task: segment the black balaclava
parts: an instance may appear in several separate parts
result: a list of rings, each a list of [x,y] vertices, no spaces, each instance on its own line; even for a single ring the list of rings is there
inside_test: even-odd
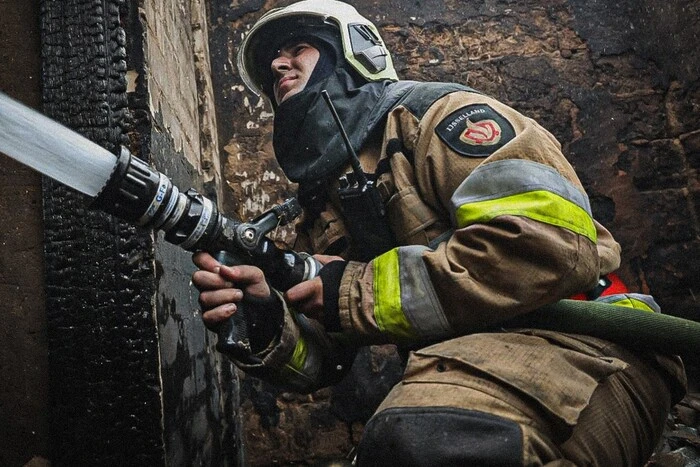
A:
[[[321,94],[321,90],[326,90],[349,137],[354,150],[358,152],[379,119],[375,112],[383,99],[387,87],[392,81],[369,82],[355,71],[344,58],[338,30],[325,29],[319,33],[299,35],[319,49],[320,55],[319,60],[305,88],[276,107],[275,112],[273,143],[277,160],[288,178],[292,181],[305,185],[318,183],[337,173],[349,160],[349,154],[331,112]]]
[[[319,52],[319,58],[309,79],[305,87],[309,87],[327,77],[332,73],[336,66],[337,60],[336,53],[333,47],[325,41],[312,36],[307,36],[300,41],[306,41],[315,47]]]
[[[349,160],[349,154],[331,112],[321,94],[321,90],[326,90],[337,111],[354,150],[358,152],[373,130],[384,121],[383,117],[407,90],[401,83],[395,83],[391,80],[369,81],[360,75],[345,58],[339,28],[334,25],[316,18],[300,17],[292,21],[271,23],[257,33],[257,43],[251,43],[251,50],[258,50],[258,78],[264,93],[270,98],[275,112],[273,142],[276,158],[289,180],[300,184],[300,192],[323,183],[338,172]],[[278,105],[274,101],[273,83],[274,79],[270,66],[282,45],[299,40],[306,40],[320,51],[319,60],[305,88]]]
[[[325,41],[316,35],[295,35],[281,43],[279,46],[274,49],[274,53],[265,56],[263,60],[271,65],[272,61],[276,58],[277,51],[289,46],[303,42],[309,43],[319,51],[319,58],[306,86],[313,84],[328,76],[335,68],[338,58],[338,53],[326,38]],[[274,98],[274,88],[273,90],[274,78],[271,69],[265,71],[266,76],[265,80],[262,84],[263,91],[269,98],[275,111],[277,110],[278,106]]]
[[[324,179],[336,172],[350,159],[340,131],[332,117],[331,112],[321,94],[321,90],[326,90],[338,113],[355,151],[359,151],[369,132],[368,121],[386,86],[385,82],[369,83],[365,82],[340,65],[331,74],[306,87],[279,105],[275,113],[273,143],[277,160],[287,176],[291,181],[301,183]]]

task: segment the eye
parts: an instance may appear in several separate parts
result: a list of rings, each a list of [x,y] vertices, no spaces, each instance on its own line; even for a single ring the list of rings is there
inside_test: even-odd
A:
[[[292,49],[292,51],[293,55],[297,56],[299,55],[305,50],[309,47],[309,44],[303,43],[302,43],[295,45]]]

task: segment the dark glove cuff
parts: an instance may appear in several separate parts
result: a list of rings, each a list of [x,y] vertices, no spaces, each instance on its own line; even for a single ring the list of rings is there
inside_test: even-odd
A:
[[[249,320],[248,331],[253,354],[259,353],[270,345],[279,335],[282,328],[284,311],[280,299],[276,294],[272,293],[269,297],[259,298],[247,296],[242,303],[247,309],[247,316]]]
[[[338,332],[342,331],[339,315],[339,289],[342,278],[347,262],[343,261],[334,261],[324,265],[319,274],[323,284],[323,291],[324,311],[323,324],[326,330],[330,332]]]

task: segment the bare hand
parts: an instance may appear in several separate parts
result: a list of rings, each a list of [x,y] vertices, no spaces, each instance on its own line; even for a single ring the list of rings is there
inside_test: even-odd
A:
[[[296,285],[289,289],[284,295],[287,302],[294,307],[300,312],[310,317],[321,321],[323,318],[324,307],[323,296],[323,284],[320,277],[316,277],[312,279]],[[324,265],[330,262],[343,259],[337,256],[321,255],[314,255],[314,258]]]
[[[266,298],[270,296],[270,291],[263,272],[258,268],[250,265],[226,266],[221,264],[209,254],[205,252],[198,252],[193,257],[193,263],[201,269],[192,274],[192,283],[200,291],[199,302],[203,312],[202,318],[206,327],[214,331],[218,324],[229,318],[237,309],[237,304],[243,300],[244,294],[257,298]]]

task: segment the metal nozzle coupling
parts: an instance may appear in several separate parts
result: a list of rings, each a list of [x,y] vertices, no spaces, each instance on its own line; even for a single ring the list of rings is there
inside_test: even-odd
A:
[[[183,193],[163,174],[153,169],[143,161],[131,155],[128,150],[122,149],[110,178],[96,198],[91,206],[141,226],[164,231],[166,241],[189,251],[205,250],[215,254],[225,252],[236,261],[256,265],[264,270],[273,287],[284,291],[293,285],[316,276],[320,266],[313,257],[299,254],[291,250],[280,249],[265,235],[275,227],[290,222],[302,211],[296,199],[291,199],[263,214],[250,222],[242,222],[221,215],[213,203],[195,190],[191,189]]]
[[[220,227],[221,221],[217,210],[212,202],[194,190],[183,193],[163,174],[151,168],[147,163],[132,155],[126,148],[122,148],[111,177],[95,199],[91,207],[99,209],[140,226],[163,230],[167,241],[191,251],[205,248],[208,239],[212,238]]]

